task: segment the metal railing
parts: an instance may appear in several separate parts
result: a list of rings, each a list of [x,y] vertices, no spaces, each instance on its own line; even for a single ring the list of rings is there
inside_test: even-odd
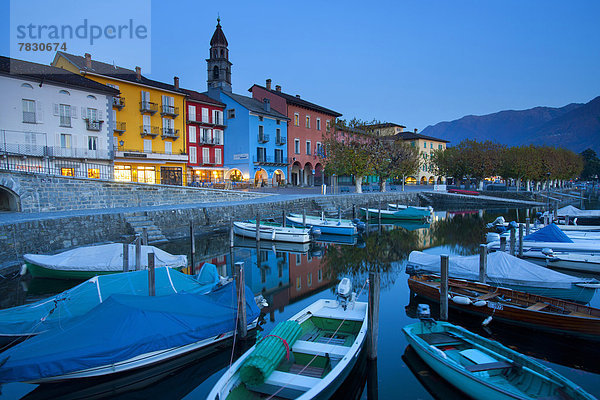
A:
[[[86,117],[86,126],[87,130],[94,131],[100,131],[101,129],[101,127],[102,121],[87,119]]]
[[[261,143],[265,143],[269,141],[270,139],[269,135],[267,134],[260,134],[259,132],[258,137],[258,142]]]
[[[19,172],[23,172],[79,178],[90,178],[108,180],[114,180],[113,167],[109,164],[101,164],[61,159],[54,159],[50,157],[42,158],[28,157],[16,154],[4,153],[0,158],[0,170]]]
[[[162,131],[162,138],[172,138],[176,139],[179,138],[179,129],[167,128],[163,128]]]
[[[159,135],[160,131],[159,127],[157,126],[145,125],[141,125],[140,127],[140,131],[141,137],[150,136],[155,137]]]
[[[168,152],[152,150],[132,149],[126,148],[123,146],[114,146],[113,148],[115,152],[132,153],[156,154],[167,155],[187,155],[187,153],[186,152],[182,151],[178,153],[172,152]]]
[[[140,112],[153,114],[157,112],[158,110],[158,105],[155,103],[147,101],[141,101],[140,104]]]
[[[13,156],[26,157],[44,157],[67,158],[90,159],[112,159],[112,154],[107,150],[90,150],[87,148],[78,148],[24,144],[4,143],[0,143],[0,154],[5,155],[9,154]]]
[[[115,107],[119,109],[122,109],[125,105],[125,98],[123,97],[113,97],[113,107]]]
[[[116,121],[114,124],[113,129],[114,133],[122,134],[123,133],[126,131],[126,122],[121,122]]]
[[[170,105],[167,105],[163,104],[161,108],[161,115],[166,115],[175,117],[179,115],[179,107],[175,107]]]
[[[282,145],[286,144],[286,137],[284,136],[276,136],[276,144],[278,145]]]
[[[212,137],[202,137],[202,135],[199,139],[199,143],[201,144],[220,145],[222,144],[222,142],[220,138]]]
[[[283,165],[287,165],[289,164],[288,159],[287,157],[278,157],[268,156],[264,155],[266,156],[254,156],[253,158],[253,162],[257,164],[272,164]]]
[[[36,114],[35,112],[23,111],[23,122],[26,123],[36,123]]]
[[[59,126],[64,127],[71,127],[71,116],[61,115],[60,118]]]

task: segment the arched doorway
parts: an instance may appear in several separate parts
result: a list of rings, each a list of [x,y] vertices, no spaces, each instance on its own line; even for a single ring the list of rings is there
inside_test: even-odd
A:
[[[300,163],[296,161],[292,166],[291,171],[291,175],[290,177],[292,185],[297,186],[301,184],[301,179],[302,171]]]
[[[11,190],[5,187],[0,186],[0,211],[20,211],[20,200],[18,195]]]
[[[285,176],[283,171],[279,169],[278,169],[274,171],[272,181],[272,185],[275,186],[279,186],[284,185],[285,181]]]
[[[313,186],[314,182],[314,173],[312,164],[309,162],[307,162],[304,167],[303,172],[304,179],[302,183],[305,185],[309,186]]]
[[[408,176],[405,181],[406,184],[411,185],[416,185],[417,181],[417,179],[416,178],[412,176]]]
[[[266,186],[268,183],[268,175],[265,169],[259,169],[255,174],[254,178],[254,182],[255,186]]]
[[[437,180],[437,184],[443,184],[443,179],[442,177],[438,177]]]
[[[314,184],[315,186],[319,186],[323,184],[324,183],[323,174],[323,168],[322,164],[318,163],[315,166]]]
[[[243,176],[242,172],[238,169],[233,168],[235,169],[231,169],[225,173],[225,178],[226,180],[230,180],[233,182],[239,182],[243,180]]]
[[[421,176],[420,183],[422,185],[426,185],[427,183],[427,179],[423,176],[422,178]]]
[[[429,185],[431,185],[435,184],[435,180],[433,176],[431,176],[428,181]]]

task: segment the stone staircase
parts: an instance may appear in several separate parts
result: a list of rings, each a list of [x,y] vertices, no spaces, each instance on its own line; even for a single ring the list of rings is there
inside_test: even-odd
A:
[[[327,217],[337,217],[338,215],[338,209],[333,203],[333,202],[326,198],[316,198],[314,201],[319,209],[319,210],[324,212]],[[343,209],[342,212],[344,211]]]
[[[161,231],[154,223],[144,212],[125,213],[125,218],[127,222],[134,230],[136,235],[142,236],[145,227],[147,229],[148,239],[148,244],[154,244],[161,243],[169,241],[168,240]]]

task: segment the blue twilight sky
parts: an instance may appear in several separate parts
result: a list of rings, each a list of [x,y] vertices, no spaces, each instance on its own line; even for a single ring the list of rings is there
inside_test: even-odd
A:
[[[174,75],[179,76],[183,87],[204,91],[206,87],[206,60],[218,13],[229,44],[234,92],[245,94],[253,83],[264,84],[266,78],[270,78],[287,92],[343,113],[345,118],[379,119],[421,129],[437,122],[456,119],[469,114],[481,115],[507,109],[524,109],[540,105],[562,106],[572,102],[587,102],[600,94],[600,1],[507,0],[491,1],[307,1],[154,1],[150,3],[151,31],[151,65],[144,68],[143,73],[151,68],[150,78],[171,82]],[[88,8],[86,1],[68,2],[46,0],[62,18],[71,17],[75,20]],[[0,54],[9,55],[9,0],[0,0],[3,22],[0,26]],[[115,45],[111,59],[101,59],[134,69],[130,48]],[[106,15],[112,15],[117,7],[107,5],[115,0],[105,0],[89,4],[106,4]]]

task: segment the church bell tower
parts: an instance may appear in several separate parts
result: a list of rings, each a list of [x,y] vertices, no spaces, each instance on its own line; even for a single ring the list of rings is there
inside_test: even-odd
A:
[[[220,25],[220,18],[217,18],[217,25],[210,42],[210,50],[209,59],[207,59],[207,82],[208,90],[215,89],[220,89],[227,92],[232,92],[231,79],[231,68],[232,64],[229,60],[228,55],[228,43]]]

